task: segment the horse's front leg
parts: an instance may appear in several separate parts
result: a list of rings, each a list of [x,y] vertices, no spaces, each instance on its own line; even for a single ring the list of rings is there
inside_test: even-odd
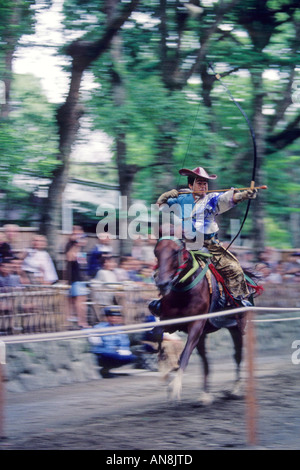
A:
[[[236,380],[233,388],[231,392],[231,396],[234,397],[240,397],[242,392],[241,390],[241,386],[240,367],[242,361],[243,343],[243,336],[241,331],[239,327],[237,326],[228,329],[231,335],[233,341],[235,353],[234,352],[234,357],[236,365]]]
[[[169,385],[170,397],[174,400],[180,400],[181,396],[182,386],[182,381],[183,373],[187,366],[191,355],[199,340],[199,338],[203,332],[206,320],[199,320],[190,324],[188,330],[188,337],[186,343],[179,360],[179,366],[175,377]]]
[[[207,357],[205,343],[206,335],[202,334],[197,345],[197,349],[200,356],[202,360],[203,366],[203,389],[201,393],[199,398],[199,402],[203,405],[209,405],[213,403],[214,399],[213,395],[210,393],[209,388],[208,378],[209,376],[209,365]]]

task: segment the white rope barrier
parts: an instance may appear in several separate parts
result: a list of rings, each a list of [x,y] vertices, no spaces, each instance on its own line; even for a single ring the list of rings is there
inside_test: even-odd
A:
[[[300,312],[300,308],[288,308],[256,307],[244,307],[207,314],[203,314],[155,322],[150,322],[136,324],[115,326],[102,328],[90,328],[77,331],[68,331],[49,333],[42,333],[6,336],[0,337],[0,340],[7,344],[11,344],[48,341],[66,340],[92,336],[100,336],[114,334],[120,331],[125,332],[132,332],[152,330],[155,326],[166,326],[190,322],[198,320],[212,318],[229,315],[238,314],[249,312],[286,312]],[[265,320],[253,320],[254,322],[273,321],[284,321],[284,319],[269,319]],[[300,317],[293,318],[291,317],[286,320],[298,320]]]
[[[300,317],[291,317],[287,318],[278,318],[280,319],[274,318],[269,319],[251,320],[251,321],[255,323],[259,323],[274,322],[280,322],[287,321],[300,320]]]

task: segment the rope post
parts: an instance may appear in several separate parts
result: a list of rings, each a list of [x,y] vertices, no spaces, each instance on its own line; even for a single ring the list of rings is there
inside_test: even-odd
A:
[[[256,397],[255,374],[255,357],[256,341],[254,321],[254,315],[255,315],[253,311],[249,311],[247,314],[247,322],[246,345],[247,374],[246,401],[246,413],[247,431],[248,443],[251,445],[257,445],[257,408]]]
[[[4,342],[0,340],[0,439],[4,438],[4,386],[3,384],[4,382],[4,377],[2,369],[2,367],[6,362],[6,357],[5,359],[6,353],[6,346]]]

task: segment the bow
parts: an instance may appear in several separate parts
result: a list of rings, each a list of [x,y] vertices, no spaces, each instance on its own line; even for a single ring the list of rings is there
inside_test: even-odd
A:
[[[235,100],[227,86],[223,83],[219,74],[215,73],[214,69],[212,64],[209,64],[209,66],[213,72],[216,78],[224,88],[230,98],[239,110],[245,119],[247,123],[252,138],[253,148],[253,161],[252,176],[251,180],[250,189],[255,189],[255,179],[257,163],[257,150],[255,134],[254,130],[250,121],[246,113],[242,108],[239,103]],[[242,230],[248,215],[251,203],[251,199],[248,199],[247,207],[244,216],[243,220],[239,229],[237,233],[231,241],[226,250],[226,252],[240,234]]]

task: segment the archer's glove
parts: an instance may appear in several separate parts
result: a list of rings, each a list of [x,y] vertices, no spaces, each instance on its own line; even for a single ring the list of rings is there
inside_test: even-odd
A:
[[[173,189],[169,191],[164,193],[158,198],[157,203],[158,204],[162,204],[166,202],[169,198],[177,198],[178,196],[178,191],[175,189]]]
[[[236,194],[235,192],[234,197],[234,201],[236,202],[240,202],[249,199],[255,199],[257,194],[257,189],[249,189]]]

